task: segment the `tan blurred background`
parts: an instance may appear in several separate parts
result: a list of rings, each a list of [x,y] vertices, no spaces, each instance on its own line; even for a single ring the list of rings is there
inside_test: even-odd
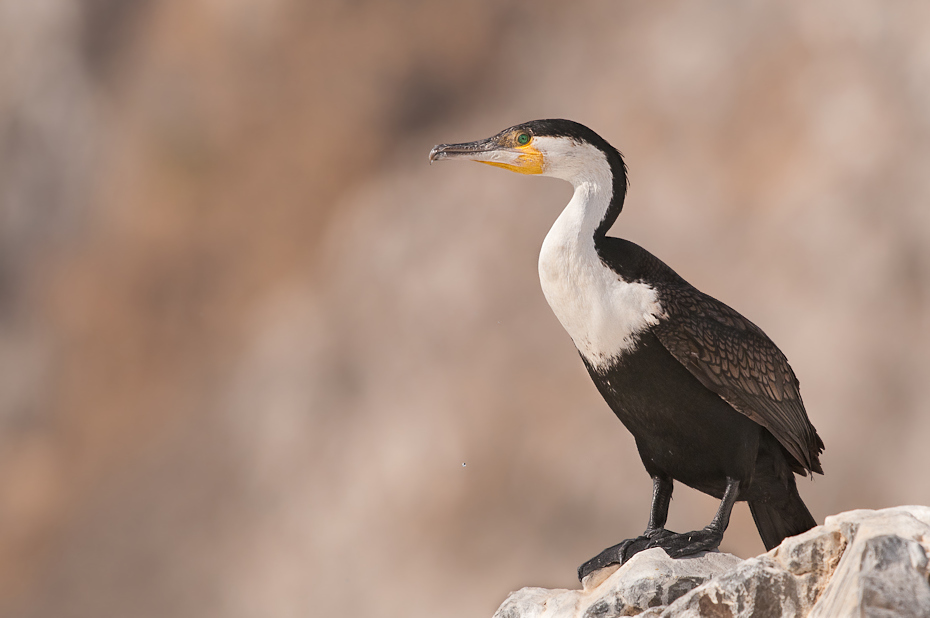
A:
[[[312,0],[0,0],[0,615],[21,618],[132,617],[490,616],[509,590],[525,585],[572,586],[577,564],[644,527],[651,490],[631,439],[602,402],[539,290],[535,258],[547,229],[571,194],[569,186],[474,165],[426,165],[432,144],[481,138],[529,118],[568,117],[589,125],[623,150],[631,170],[632,190],[614,232],[649,248],[697,286],[749,315],[783,348],[798,373],[810,415],[826,442],[825,475],[800,486],[816,518],[844,510],[930,502],[926,473],[930,428],[930,5],[918,2],[384,2]],[[672,528],[691,529],[707,524],[717,502],[680,486],[672,506]],[[746,557],[763,551],[746,508],[740,504],[722,549]]]

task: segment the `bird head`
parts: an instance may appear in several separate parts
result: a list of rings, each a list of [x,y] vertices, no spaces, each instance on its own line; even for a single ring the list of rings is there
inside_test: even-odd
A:
[[[429,154],[430,162],[451,159],[471,160],[524,174],[550,176],[566,180],[577,186],[580,182],[599,176],[600,180],[613,184],[619,180],[626,189],[626,169],[619,152],[593,131],[585,126],[569,120],[552,119],[531,121],[511,127],[491,137],[473,142],[454,144],[441,144],[434,147]]]

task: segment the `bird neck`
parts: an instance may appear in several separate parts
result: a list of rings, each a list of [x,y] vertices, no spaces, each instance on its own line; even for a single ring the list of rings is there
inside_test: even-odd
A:
[[[574,186],[574,195],[556,223],[562,233],[576,236],[576,240],[598,240],[604,237],[621,212],[627,189],[627,170],[620,153],[605,142],[599,145],[576,144],[548,168],[548,174],[569,181]]]
[[[557,219],[543,242],[538,265],[541,285],[546,300],[588,364],[599,371],[604,370],[621,355],[635,347],[638,334],[649,325],[648,316],[654,313],[655,293],[649,286],[625,279],[603,260],[599,245],[620,209],[623,193],[617,193],[613,175],[606,163],[600,170],[595,166],[586,166],[589,172],[571,178],[575,191],[571,200]]]
[[[587,177],[578,177],[571,179],[575,189],[574,194],[545,237],[539,257],[539,271],[544,290],[557,281],[569,281],[575,278],[579,270],[599,269],[603,267],[597,254],[596,245],[598,238],[602,237],[609,225],[604,226],[605,218],[611,207],[613,192],[609,178],[592,174]]]
[[[593,243],[596,237],[601,236],[607,231],[601,226],[609,209],[612,196],[611,186],[596,182],[586,181],[575,185],[575,191],[570,201],[563,210],[550,231],[550,235],[554,234],[564,243],[575,245]]]
[[[551,229],[547,239],[551,236],[561,244],[570,244],[575,245],[593,243],[605,236],[621,211],[625,195],[626,177],[623,171],[618,182],[615,166],[602,152],[595,165],[588,164],[577,173],[566,179],[574,186],[573,196]],[[619,165],[622,171],[623,163],[621,159]]]

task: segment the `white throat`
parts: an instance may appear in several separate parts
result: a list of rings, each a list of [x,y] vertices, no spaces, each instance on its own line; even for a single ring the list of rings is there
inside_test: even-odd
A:
[[[585,144],[575,144],[567,165],[564,159],[546,174],[569,180],[575,187],[573,197],[557,219],[544,240],[539,259],[539,274],[543,292],[551,308],[585,359],[597,369],[605,370],[625,353],[635,349],[639,333],[657,323],[662,311],[655,290],[647,284],[627,281],[601,261],[594,246],[594,233],[604,218],[613,195],[613,176],[607,158],[598,148]]]

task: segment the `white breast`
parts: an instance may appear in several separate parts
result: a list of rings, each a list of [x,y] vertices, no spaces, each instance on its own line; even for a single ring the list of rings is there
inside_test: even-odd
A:
[[[657,323],[663,312],[655,290],[647,284],[626,281],[602,262],[596,252],[594,244],[594,231],[602,220],[611,198],[612,190],[610,171],[605,159],[602,166],[593,157],[587,161],[585,177],[573,178],[576,192],[545,238],[539,258],[539,273],[543,292],[551,308],[586,360],[596,368],[605,368],[615,359],[635,348],[639,333]]]
[[[638,334],[658,322],[658,316],[662,313],[655,290],[647,284],[624,281],[600,261],[591,242],[589,247],[565,246],[549,231],[540,254],[539,271],[543,292],[551,308],[586,360],[597,368],[608,366],[612,360],[635,348]]]

